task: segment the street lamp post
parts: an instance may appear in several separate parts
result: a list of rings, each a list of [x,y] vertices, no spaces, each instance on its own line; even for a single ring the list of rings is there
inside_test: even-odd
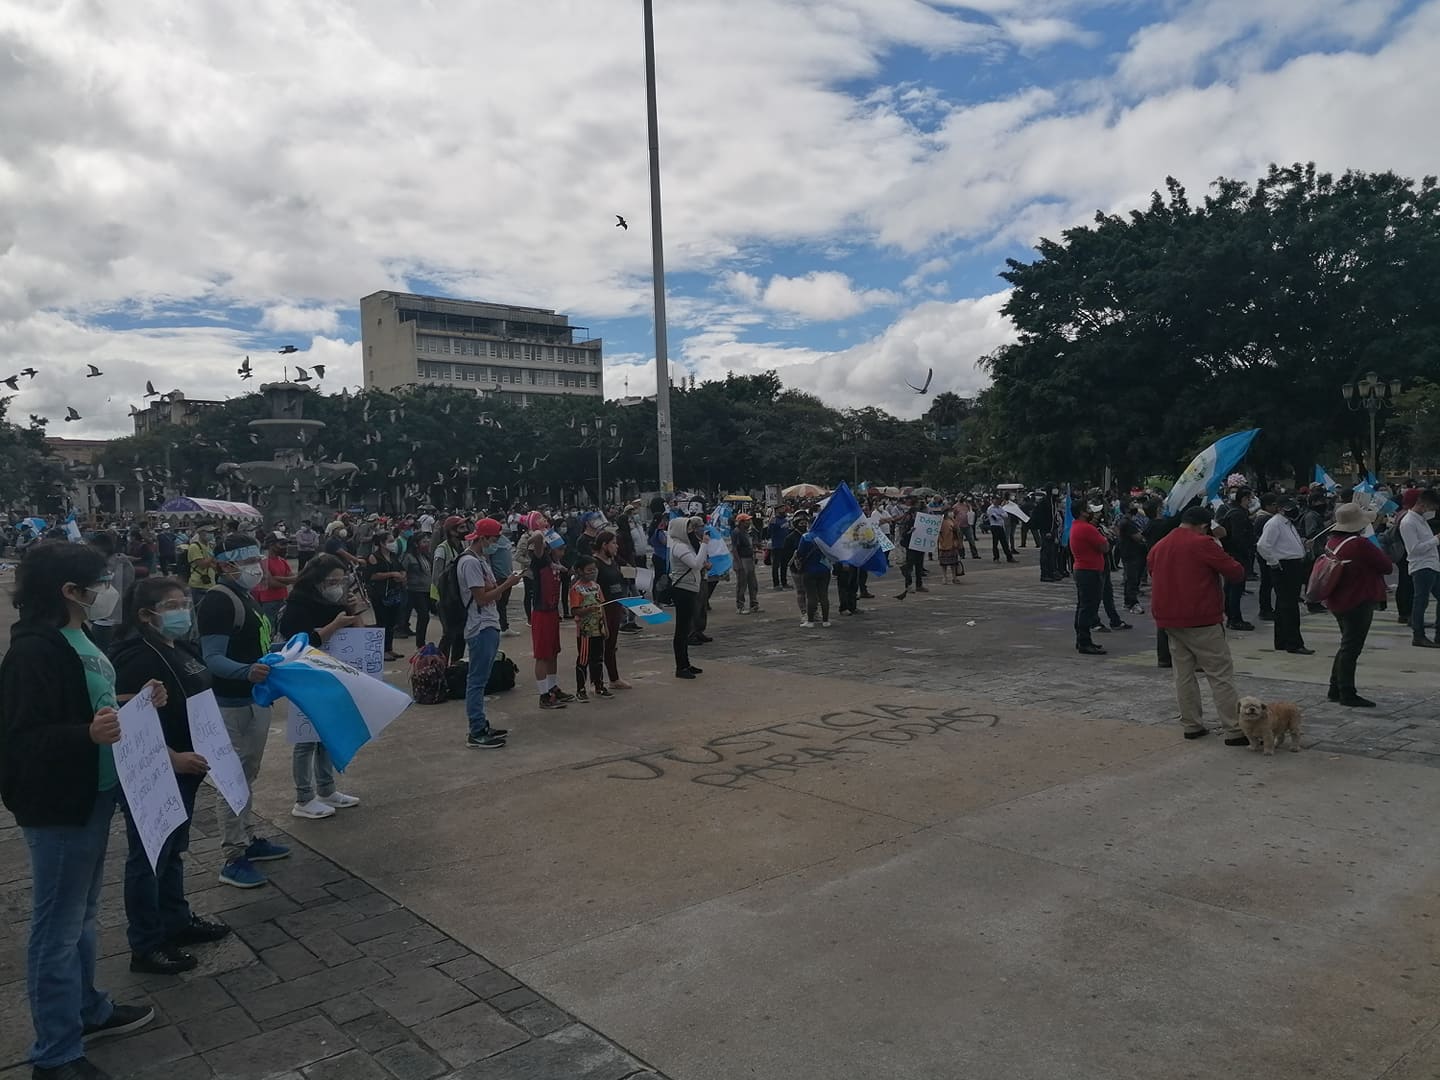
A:
[[[664,266],[662,228],[653,16],[653,0],[643,0],[643,11],[649,162],[649,171],[657,393],[656,397],[658,478],[662,494],[668,496],[674,492],[674,477],[670,412]]]
[[[1384,408],[1395,408],[1395,398],[1401,393],[1401,381],[1397,379],[1385,380],[1372,371],[1353,383],[1342,384],[1341,393],[1350,410],[1357,411],[1363,408],[1368,413],[1369,443],[1368,472],[1379,480],[1377,450],[1376,417]]]
[[[607,429],[603,428],[601,418],[596,418],[593,423],[593,429],[595,442],[597,465],[597,509],[603,510],[604,497],[603,492],[603,464],[602,460],[603,446],[603,435]],[[592,425],[582,424],[580,428],[582,439],[588,439],[592,431]],[[618,427],[613,423],[608,426],[608,433],[611,438],[617,437]]]
[[[858,430],[845,430],[841,432],[842,442],[855,444],[852,449],[852,484],[858,487],[858,463],[859,441],[870,441],[871,437],[869,431]]]

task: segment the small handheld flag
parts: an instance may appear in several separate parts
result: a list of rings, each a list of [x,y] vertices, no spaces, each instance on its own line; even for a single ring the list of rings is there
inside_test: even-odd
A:
[[[617,602],[626,608],[638,619],[648,624],[659,624],[672,621],[672,616],[653,603],[643,597],[621,598]]]
[[[546,530],[545,539],[548,546],[553,549],[566,546],[565,538],[554,529]]]

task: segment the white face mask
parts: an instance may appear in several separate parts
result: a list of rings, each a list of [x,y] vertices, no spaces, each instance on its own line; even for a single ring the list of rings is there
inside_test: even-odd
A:
[[[320,589],[320,596],[327,601],[333,604],[338,604],[342,602],[345,594],[345,588],[343,584],[338,585],[326,585]]]
[[[1432,510],[1428,510],[1421,513],[1422,520],[1429,521],[1433,520],[1436,516],[1436,511]]]
[[[264,578],[260,566],[246,566],[241,568],[235,579],[237,585],[248,592],[258,586]]]
[[[398,542],[390,541],[385,544],[385,549],[392,554],[398,551]]]
[[[93,622],[107,619],[115,612],[120,600],[120,593],[112,584],[106,583],[97,587],[94,591],[94,598],[90,603],[81,605],[85,610],[87,620]]]

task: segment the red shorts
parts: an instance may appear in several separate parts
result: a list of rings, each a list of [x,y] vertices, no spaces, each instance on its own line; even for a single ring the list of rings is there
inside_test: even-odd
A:
[[[546,661],[556,659],[560,652],[560,616],[558,611],[531,611],[531,632],[533,656],[536,661]]]

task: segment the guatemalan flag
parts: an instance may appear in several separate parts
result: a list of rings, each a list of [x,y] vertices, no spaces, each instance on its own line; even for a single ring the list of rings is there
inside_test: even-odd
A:
[[[1357,497],[1355,502],[1386,515],[1392,514],[1399,509],[1399,504],[1392,499],[1380,495],[1377,491],[1378,486],[1375,473],[1367,473],[1365,480],[1355,485],[1354,491],[1365,498]]]
[[[1322,466],[1316,464],[1314,467],[1314,472],[1312,484],[1322,486],[1327,493],[1334,494],[1338,489],[1338,484]]]
[[[843,480],[816,518],[810,531],[821,550],[835,562],[858,567],[882,576],[888,568],[888,560],[881,536],[864,514],[848,485]]]
[[[624,598],[617,601],[621,606],[626,608],[638,619],[648,624],[659,624],[672,621],[671,615],[644,597]]]
[[[253,687],[254,703],[267,707],[279,698],[286,698],[306,714],[337,768],[345,770],[361,746],[380,733],[413,702],[407,694],[340,661],[333,656],[309,644],[308,634],[298,633],[280,651],[267,654],[259,661],[270,668],[269,678]]]
[[[706,526],[706,556],[711,564],[706,577],[718,578],[730,572],[733,567],[733,558],[726,540],[715,526]]]
[[[1256,428],[1231,434],[1212,444],[1195,457],[1176,482],[1165,503],[1164,512],[1166,517],[1178,514],[1195,496],[1203,496],[1207,499],[1217,496],[1226,476],[1242,461],[1254,439],[1261,429]]]

